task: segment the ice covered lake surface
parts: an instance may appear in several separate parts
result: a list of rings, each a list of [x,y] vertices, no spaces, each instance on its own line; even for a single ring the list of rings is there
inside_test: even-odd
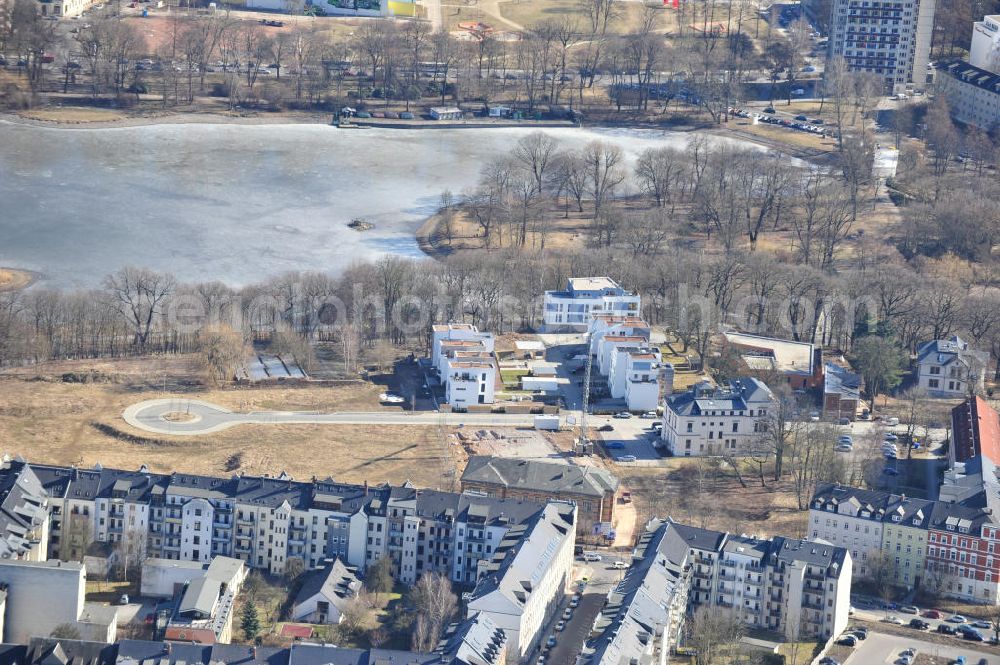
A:
[[[376,257],[384,253],[421,256],[413,233],[436,206],[440,192],[446,188],[457,194],[475,183],[480,168],[491,156],[502,154],[531,129],[338,130],[324,125],[154,125],[128,128],[64,129],[0,123],[0,265],[37,271],[44,287],[95,287],[107,273],[127,264],[171,272],[183,281],[218,279],[237,286],[292,270],[340,271],[357,259]],[[661,145],[684,146],[692,134],[651,130],[553,128],[546,131],[567,147],[579,147],[595,138],[619,144],[631,162],[644,148]],[[356,217],[375,223],[375,229],[360,233],[345,226]]]

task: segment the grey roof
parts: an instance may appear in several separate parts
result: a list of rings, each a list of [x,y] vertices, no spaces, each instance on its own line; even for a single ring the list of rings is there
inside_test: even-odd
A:
[[[479,562],[480,575],[469,602],[470,609],[476,601],[497,592],[509,603],[512,609],[524,607],[528,598],[547,570],[563,540],[575,537],[575,505],[561,502],[551,502],[529,522],[512,527],[497,546],[491,559]]]
[[[47,495],[39,479],[31,469],[24,464],[19,464],[12,472],[0,477],[0,558],[17,557],[30,551],[32,547],[33,533],[47,518],[46,504]]]
[[[461,481],[472,482],[526,490],[545,492],[553,495],[568,494],[582,495],[603,498],[606,492],[613,492],[617,490],[619,483],[617,478],[605,470],[594,467],[511,458],[477,456],[470,457]]]
[[[705,551],[720,551],[724,543],[727,533],[671,522],[672,526],[672,531],[678,535],[687,548],[698,549]]]
[[[674,394],[667,398],[666,406],[679,415],[698,415],[707,411],[739,411],[746,410],[762,403],[770,403],[775,399],[769,388],[761,381],[752,377],[741,377],[732,381],[728,387],[716,387],[701,381],[686,392]]]
[[[980,488],[967,500],[960,503],[913,498],[875,490],[868,490],[835,484],[821,484],[811,498],[811,508],[832,511],[845,502],[850,502],[871,513],[868,519],[918,528],[942,528],[949,516],[959,516],[973,520],[977,528],[990,520],[990,515],[985,512],[986,497],[982,489],[982,482],[979,475],[972,472],[970,483]],[[980,456],[966,463],[965,468],[971,471],[979,469],[978,463],[989,460]],[[858,518],[867,519],[858,514]]]
[[[202,576],[189,583],[181,599],[177,612],[183,615],[194,614],[206,618],[212,615],[220,595],[222,584],[217,580]]]
[[[295,598],[294,605],[298,605],[319,594],[340,609],[347,600],[356,594],[361,585],[361,581],[357,574],[357,569],[344,563],[341,559],[337,558],[327,564],[324,568],[307,573],[300,589]]]
[[[989,357],[986,353],[974,350],[963,340],[957,335],[945,340],[934,340],[923,343],[917,349],[917,365],[928,363],[939,365],[947,365],[954,361],[959,360],[966,364],[975,361],[985,364]]]
[[[860,400],[860,391],[861,379],[860,375],[854,373],[840,366],[833,363],[826,363],[824,374],[824,393],[829,394],[839,394],[841,399],[856,400]]]
[[[965,61],[958,60],[946,62],[940,62],[937,66],[940,71],[966,84],[975,86],[994,94],[1000,94],[1000,76],[986,70],[976,67]]]
[[[641,536],[633,555],[632,563],[619,584],[612,590],[605,605],[595,623],[595,629],[600,634],[592,641],[593,651],[586,656],[586,661],[595,665],[616,665],[649,662],[645,656],[651,639],[666,630],[671,605],[684,601],[683,570],[688,564],[689,549],[686,538],[676,524],[669,521],[651,520]]]
[[[98,642],[78,640],[67,640],[42,637],[32,637],[27,647],[26,662],[32,665],[112,665],[115,661],[115,645]]]
[[[199,644],[158,642],[152,641],[126,639],[118,641],[117,660],[117,665],[176,665],[180,663],[187,665],[208,664],[212,647]]]
[[[462,621],[454,624],[448,628],[434,652],[442,662],[454,665],[495,665],[500,662],[499,657],[507,640],[506,632],[487,614],[480,612]]]

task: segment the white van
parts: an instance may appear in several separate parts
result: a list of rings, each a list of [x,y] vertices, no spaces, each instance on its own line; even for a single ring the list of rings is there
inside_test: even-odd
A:
[[[588,562],[598,562],[602,560],[601,555],[595,552],[584,552],[584,560]]]
[[[892,427],[897,426],[901,423],[898,417],[891,417],[886,420],[888,426]]]

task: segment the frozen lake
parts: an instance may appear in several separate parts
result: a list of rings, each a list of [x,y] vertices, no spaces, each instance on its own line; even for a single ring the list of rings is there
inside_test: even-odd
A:
[[[97,286],[104,275],[126,264],[170,272],[185,281],[218,279],[237,286],[290,270],[340,271],[355,260],[387,253],[420,256],[413,234],[425,217],[434,211],[441,191],[447,187],[457,194],[475,182],[482,163],[508,150],[528,129],[454,130],[339,130],[325,125],[159,125],[128,128],[60,129],[0,123],[0,265],[37,271],[47,287]],[[545,131],[568,147],[578,147],[596,138],[619,144],[631,158],[646,147],[668,144],[682,146],[691,134],[643,130],[595,130],[556,128]],[[375,230],[358,233],[344,225],[357,216],[376,224]]]

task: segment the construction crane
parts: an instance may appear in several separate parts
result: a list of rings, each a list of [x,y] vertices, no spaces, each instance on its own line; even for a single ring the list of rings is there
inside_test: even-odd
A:
[[[580,422],[581,428],[581,432],[578,444],[578,450],[580,454],[585,454],[588,446],[587,417],[589,406],[591,376],[592,366],[592,356],[590,352],[591,340],[591,333],[588,332],[585,337],[585,349],[586,359]]]

